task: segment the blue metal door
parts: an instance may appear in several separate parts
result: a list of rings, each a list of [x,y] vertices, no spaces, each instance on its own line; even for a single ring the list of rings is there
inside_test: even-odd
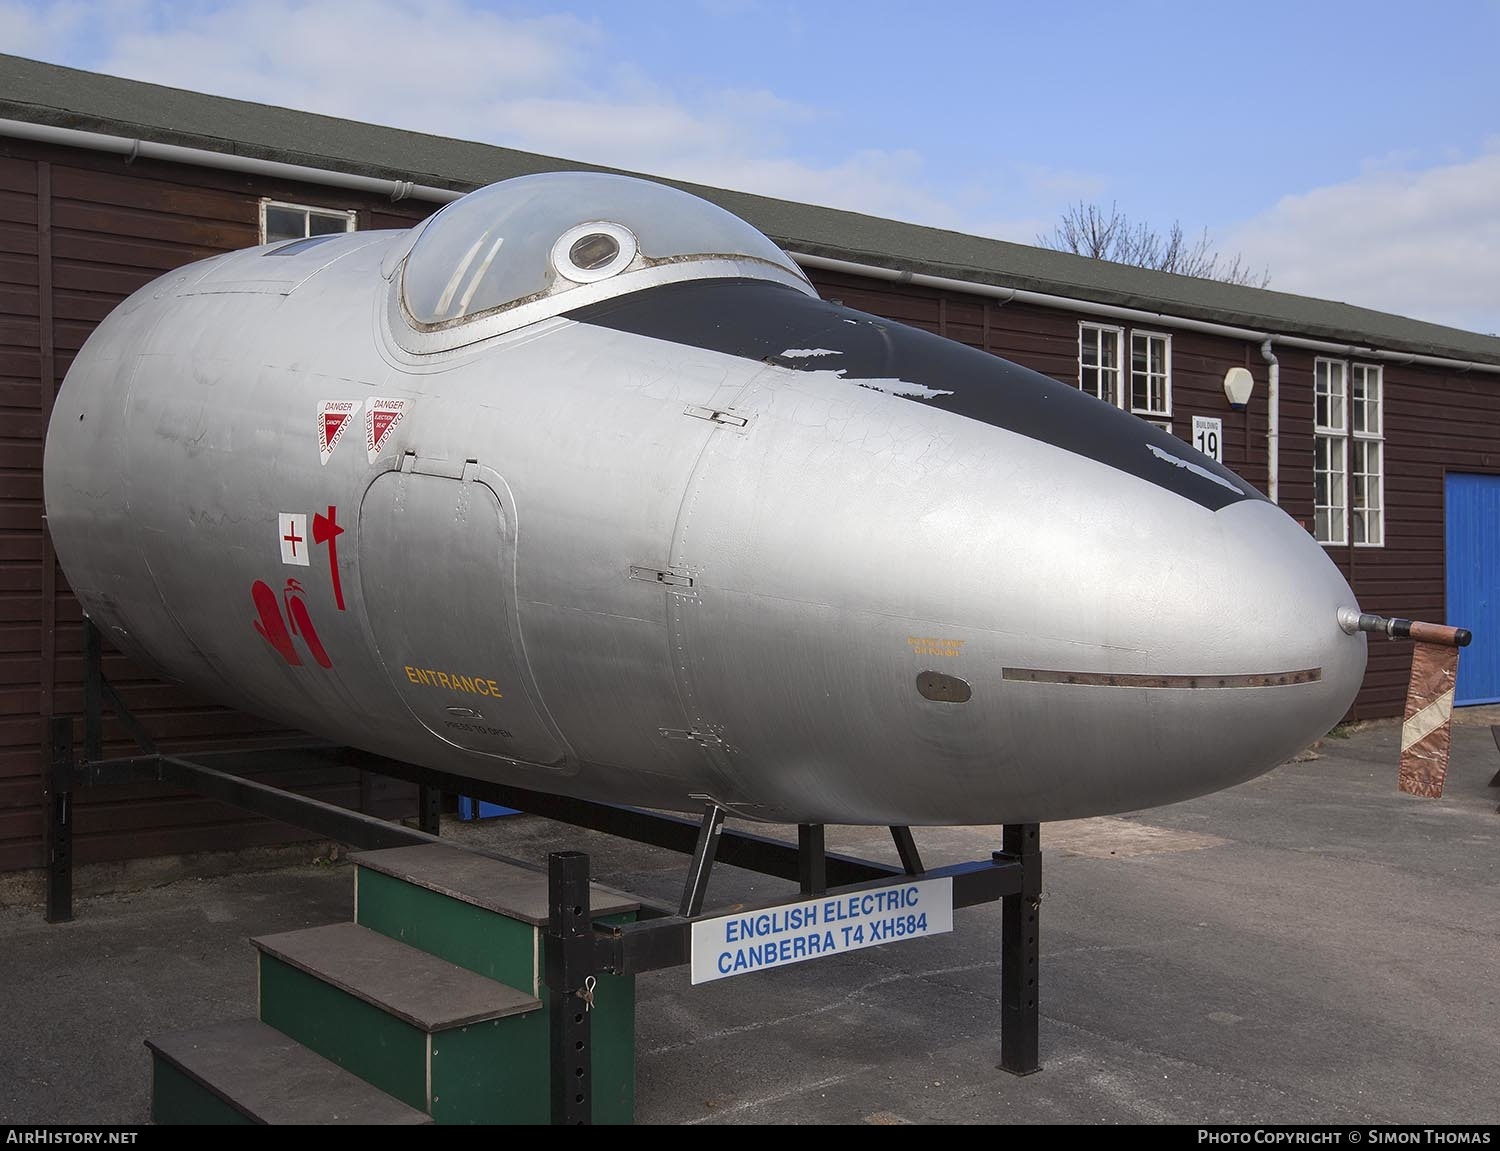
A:
[[[1456,705],[1500,702],[1500,475],[1447,474],[1445,485],[1445,503],[1447,623],[1472,629],[1473,644],[1461,651],[1455,697]]]

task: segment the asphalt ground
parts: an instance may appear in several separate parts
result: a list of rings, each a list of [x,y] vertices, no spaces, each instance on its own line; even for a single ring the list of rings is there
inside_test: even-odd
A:
[[[1045,895],[1041,910],[1041,1073],[1018,1079],[999,1072],[999,905],[955,912],[955,931],[693,987],[685,968],[647,974],[636,984],[639,1123],[868,1123],[1118,1122],[1404,1124],[1495,1123],[1500,1116],[1500,790],[1486,786],[1500,763],[1489,729],[1472,716],[1456,729],[1447,793],[1438,801],[1401,796],[1395,788],[1399,727],[1383,723],[1324,741],[1318,753],[1232,790],[1147,813],[1044,826]],[[0,1122],[138,1124],[148,1117],[149,1066],[144,1037],[255,1013],[253,936],[351,917],[352,871],[333,863],[196,880],[77,901],[75,922],[48,927],[35,906],[0,909]],[[685,857],[523,816],[444,828],[444,834],[538,862],[562,847],[588,850],[596,879],[673,904],[681,892]],[[998,828],[917,830],[927,863],[985,857],[998,846]],[[792,885],[720,866],[709,889],[709,907],[793,893]],[[895,860],[881,829],[829,829],[829,849]]]

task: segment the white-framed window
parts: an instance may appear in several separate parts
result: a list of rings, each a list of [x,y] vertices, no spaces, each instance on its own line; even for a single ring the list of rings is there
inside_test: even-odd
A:
[[[1347,434],[1348,430],[1347,367],[1346,362],[1317,358],[1314,365],[1314,413],[1315,417],[1314,470],[1314,536],[1320,543],[1341,545],[1347,542]]]
[[[356,212],[352,210],[341,210],[263,199],[260,204],[260,243],[266,243],[356,231]]]
[[[1314,362],[1315,449],[1314,460],[1314,536],[1322,543],[1334,545],[1384,546],[1384,473],[1383,368],[1374,365],[1319,358]]]
[[[1131,331],[1131,411],[1156,422],[1171,417],[1171,381],[1170,377],[1171,345],[1170,335],[1141,331]]]
[[[1122,328],[1081,321],[1079,328],[1079,388],[1102,400],[1130,411],[1171,432],[1171,338],[1168,334],[1146,331],[1127,331]],[[1124,358],[1127,345],[1130,355],[1128,367]]]
[[[1079,385],[1081,389],[1108,403],[1121,407],[1124,396],[1121,384],[1123,329],[1087,323],[1079,323]]]
[[[1355,363],[1351,369],[1350,414],[1352,459],[1351,464],[1352,487],[1350,504],[1352,541],[1357,546],[1384,546],[1383,370],[1380,366]]]
[[[1314,463],[1314,536],[1325,544],[1361,546],[1384,546],[1383,369],[1379,366],[1319,358],[1314,363],[1315,446]]]

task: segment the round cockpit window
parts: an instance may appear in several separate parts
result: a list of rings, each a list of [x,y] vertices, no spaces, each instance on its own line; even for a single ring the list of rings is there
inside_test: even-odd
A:
[[[554,244],[551,256],[555,268],[563,277],[576,283],[593,283],[610,277],[629,265],[637,253],[637,242],[633,233],[620,224],[602,221],[594,221],[570,227]]]

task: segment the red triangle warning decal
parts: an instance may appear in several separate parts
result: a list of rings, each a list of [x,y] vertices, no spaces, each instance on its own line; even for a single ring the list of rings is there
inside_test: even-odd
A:
[[[326,465],[339,441],[343,438],[351,419],[362,407],[361,401],[320,401],[317,410],[317,436],[321,464]]]
[[[377,397],[369,397],[366,402],[365,426],[367,455],[370,463],[374,463],[380,454],[390,434],[402,422],[407,401],[396,399],[384,399]]]

